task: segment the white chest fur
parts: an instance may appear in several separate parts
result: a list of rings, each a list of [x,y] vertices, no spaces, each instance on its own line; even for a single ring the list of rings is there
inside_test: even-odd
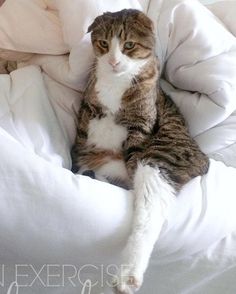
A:
[[[114,113],[118,111],[121,105],[121,100],[123,95],[130,85],[130,79],[126,76],[118,78],[114,75],[103,77],[99,77],[95,87],[100,103],[107,107],[111,113]]]
[[[133,78],[139,71],[142,64],[136,61],[132,61],[126,56],[121,53],[117,40],[112,40],[113,44],[109,54],[106,54],[99,58],[96,69],[97,80],[95,87],[98,101],[103,105],[106,113],[105,117],[100,119],[96,118],[90,121],[88,131],[88,144],[94,145],[98,148],[116,151],[120,151],[122,147],[122,143],[126,140],[128,133],[126,128],[120,125],[116,124],[115,119],[116,114],[121,107],[122,98],[125,92],[129,89]],[[108,176],[117,179],[121,179],[125,182],[127,182],[128,176],[126,166],[124,161],[114,159],[95,170],[97,175],[104,177]],[[111,69],[110,58],[119,62],[117,68]]]
[[[98,71],[98,78],[95,87],[97,93],[97,97],[99,101],[106,109],[106,117],[99,119],[96,118],[90,121],[89,125],[88,138],[88,143],[94,145],[99,148],[114,150],[120,150],[122,146],[123,141],[127,138],[127,129],[124,127],[115,123],[115,113],[120,109],[122,97],[125,92],[129,87],[131,82],[131,77],[127,75],[117,77],[116,75],[104,73],[100,67]]]
[[[88,144],[93,144],[98,148],[107,149],[117,151],[121,149],[123,141],[125,140],[127,136],[127,132],[126,128],[120,125],[117,125],[114,120],[114,116],[111,114],[109,114],[105,117],[100,119],[96,118],[90,121],[89,125],[88,136]]]

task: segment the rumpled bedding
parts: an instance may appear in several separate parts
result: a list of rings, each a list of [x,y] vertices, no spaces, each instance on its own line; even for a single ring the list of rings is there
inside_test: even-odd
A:
[[[107,269],[119,263],[120,255],[128,236],[132,218],[133,193],[114,186],[71,173],[70,149],[75,135],[74,116],[82,98],[81,92],[85,85],[93,57],[87,26],[96,16],[104,11],[114,11],[129,7],[143,9],[154,21],[157,40],[156,52],[160,60],[162,74],[161,85],[179,107],[186,119],[192,136],[196,139],[201,148],[211,159],[208,175],[195,178],[184,187],[172,207],[154,251],[141,293],[145,294],[202,293],[212,294],[235,293],[236,255],[236,40],[236,25],[233,12],[236,8],[236,1],[225,1],[205,7],[196,0],[144,1],[128,0],[106,1],[20,0],[7,0],[0,9],[0,58],[17,61],[18,69],[8,74],[0,75],[0,215],[0,265],[4,265],[5,283],[1,279],[4,267],[0,267],[0,293],[6,293],[11,283],[18,280],[18,293],[83,293],[83,281],[90,279],[94,282],[90,293],[111,293],[105,282],[110,278]],[[49,265],[54,279],[49,281]],[[35,280],[36,270],[41,275]],[[18,268],[18,279],[16,279],[16,264]]]

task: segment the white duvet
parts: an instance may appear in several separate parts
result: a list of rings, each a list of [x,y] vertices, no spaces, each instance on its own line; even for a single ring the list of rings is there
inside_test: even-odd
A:
[[[7,0],[0,10],[0,57],[17,60],[20,68],[9,75],[0,75],[0,279],[0,293],[6,294],[11,283],[17,280],[18,293],[61,293],[65,294],[82,293],[111,293],[106,284],[110,277],[110,269],[114,269],[129,233],[132,216],[133,197],[131,193],[114,186],[71,173],[70,149],[75,135],[74,110],[78,109],[81,97],[79,92],[83,89],[93,56],[86,29],[96,15],[108,10],[112,11],[130,7],[141,8],[140,3],[135,1],[31,0]],[[183,294],[187,293],[230,294],[236,292],[236,134],[236,25],[235,20],[236,2],[230,0],[208,6],[215,14],[195,0],[177,1],[140,1],[155,24],[157,39],[157,53],[160,59],[163,76],[161,85],[179,106],[189,125],[190,131],[204,151],[212,158],[208,175],[194,179],[183,188],[173,206],[154,251],[141,293],[146,294]],[[93,282],[92,290],[84,289],[82,284],[87,278]],[[32,57],[21,52],[36,53]]]

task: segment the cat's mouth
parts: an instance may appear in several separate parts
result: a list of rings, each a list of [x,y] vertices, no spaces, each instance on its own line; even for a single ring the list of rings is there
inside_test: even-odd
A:
[[[125,72],[117,69],[112,69],[112,73],[117,74],[115,75],[120,74]]]
[[[111,70],[112,74],[117,75],[115,76],[119,76],[125,74],[126,70],[118,68],[112,68]]]

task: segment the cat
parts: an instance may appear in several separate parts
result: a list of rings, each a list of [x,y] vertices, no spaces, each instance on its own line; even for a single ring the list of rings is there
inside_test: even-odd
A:
[[[190,136],[184,118],[170,97],[164,95],[159,86],[159,72],[158,59],[155,54],[155,41],[153,23],[145,14],[140,11],[132,9],[126,9],[113,13],[107,12],[97,17],[87,30],[91,33],[91,39],[95,55],[95,60],[77,117],[77,133],[74,145],[71,152],[73,166],[73,170],[77,169],[80,173],[118,185],[134,191],[134,211],[132,227],[123,255],[124,265],[114,280],[114,292],[119,293],[132,293],[141,287],[146,268],[155,243],[168,214],[168,209],[183,185],[195,177],[206,174],[209,166],[209,159],[199,148],[197,144]]]

